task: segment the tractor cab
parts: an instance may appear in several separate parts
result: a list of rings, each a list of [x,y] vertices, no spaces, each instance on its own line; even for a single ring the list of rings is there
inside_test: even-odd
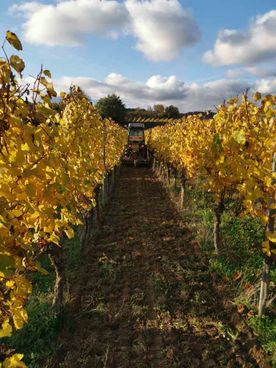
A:
[[[130,123],[128,127],[128,144],[132,146],[133,148],[137,148],[142,145],[145,144],[145,138],[144,131],[145,127],[144,124],[140,123]]]
[[[142,123],[128,123],[128,143],[124,153],[123,162],[126,163],[134,163],[134,165],[139,164],[148,164],[148,152],[147,148],[145,144],[145,133],[144,135],[145,125]]]

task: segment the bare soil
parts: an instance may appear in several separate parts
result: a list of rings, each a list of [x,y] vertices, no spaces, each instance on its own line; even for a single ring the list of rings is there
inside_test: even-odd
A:
[[[78,284],[74,285],[77,301],[69,313],[70,320],[61,339],[62,347],[59,362],[55,367],[72,368],[147,368],[157,368],[174,367],[184,368],[209,367],[269,367],[260,348],[245,323],[233,309],[224,292],[223,286],[217,284],[208,269],[208,264],[201,252],[193,235],[176,210],[159,182],[148,168],[123,167],[121,175],[106,213],[105,219],[98,235],[88,246],[82,264]]]

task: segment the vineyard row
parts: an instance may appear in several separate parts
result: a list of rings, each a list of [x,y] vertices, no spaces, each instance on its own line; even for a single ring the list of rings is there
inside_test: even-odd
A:
[[[214,215],[214,239],[215,253],[219,254],[221,245],[220,226],[226,203],[233,200],[242,204],[244,214],[247,213],[262,220],[265,234],[265,239],[261,246],[265,260],[259,307],[259,312],[261,316],[266,301],[267,293],[269,268],[276,257],[276,234],[275,230],[276,200],[276,112],[275,108],[276,96],[270,95],[262,96],[257,92],[254,96],[254,102],[249,101],[247,94],[243,95],[242,99],[234,98],[218,108],[213,119],[204,119],[199,115],[189,116],[181,120],[148,130],[147,135],[148,145],[160,163],[162,170],[173,170],[181,176],[182,186],[182,197],[187,183],[196,185],[211,198],[210,204]]]
[[[65,237],[70,238],[74,237],[74,226],[81,224],[84,218],[95,206],[96,193],[107,175],[119,161],[126,139],[126,131],[110,120],[102,119],[82,90],[73,86],[69,94],[61,93],[60,110],[51,101],[57,94],[50,79],[52,74],[43,68],[31,84],[23,85],[20,78],[25,66],[24,61],[17,55],[7,56],[4,48],[5,57],[0,59],[0,172],[1,176],[0,189],[0,327],[0,338],[11,336],[14,329],[21,329],[28,319],[25,304],[33,289],[28,274],[35,271],[44,272],[37,258],[43,253],[49,253],[54,266],[58,266],[57,252],[61,247],[61,240]],[[21,354],[11,354],[8,349],[2,349],[0,368],[25,367]],[[21,42],[15,34],[7,31],[6,40],[19,52],[22,48]],[[56,294],[57,304],[59,298]]]

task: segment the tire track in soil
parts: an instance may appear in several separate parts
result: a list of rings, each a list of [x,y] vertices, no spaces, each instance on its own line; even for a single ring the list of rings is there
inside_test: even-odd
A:
[[[81,271],[82,275],[80,283],[81,297],[78,309],[72,317],[73,324],[64,335],[63,348],[65,352],[64,361],[58,365],[64,368],[130,368],[164,368],[168,367],[191,368],[202,367],[206,368],[220,367],[233,368],[268,367],[256,362],[245,348],[242,339],[229,337],[233,335],[227,313],[218,292],[213,285],[212,279],[190,231],[183,223],[159,182],[147,168],[123,167],[119,181],[108,209],[100,233],[88,249]]]

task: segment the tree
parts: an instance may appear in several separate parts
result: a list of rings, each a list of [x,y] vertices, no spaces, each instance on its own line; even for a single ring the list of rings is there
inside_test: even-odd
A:
[[[177,107],[172,105],[165,107],[165,113],[166,117],[171,118],[178,118],[180,117],[180,113]]]
[[[103,119],[104,118],[110,118],[114,121],[121,125],[124,125],[126,113],[126,109],[120,97],[114,94],[102,98],[97,102],[95,106],[96,108],[99,112]]]
[[[162,117],[163,116],[165,112],[165,108],[164,105],[160,104],[155,104],[153,108],[155,113],[160,117]]]

